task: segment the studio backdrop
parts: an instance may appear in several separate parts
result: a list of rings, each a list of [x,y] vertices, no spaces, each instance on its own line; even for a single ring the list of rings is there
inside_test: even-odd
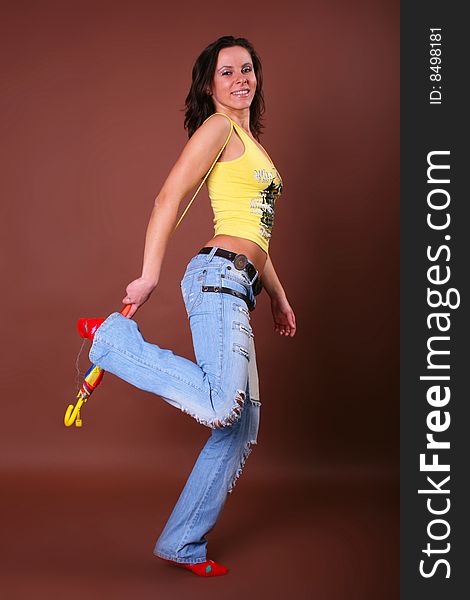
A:
[[[145,232],[154,199],[188,138],[182,123],[193,63],[204,47],[222,35],[244,36],[253,43],[262,60],[266,109],[262,141],[282,175],[285,190],[277,203],[270,254],[297,319],[297,335],[287,339],[274,332],[269,298],[264,290],[252,315],[260,382],[261,418],[258,440],[211,539],[217,555],[231,564],[243,557],[221,588],[238,597],[249,580],[252,591],[259,589],[281,598],[291,588],[299,598],[395,598],[398,587],[398,406],[399,9],[398,1],[341,0],[279,4],[241,1],[229,5],[108,1],[59,3],[48,1],[9,3],[3,8],[1,121],[3,333],[1,447],[3,522],[1,570],[11,598],[46,597],[53,590],[65,597],[150,598],[166,585],[189,586],[190,574],[169,572],[152,558],[152,547],[210,431],[155,396],[134,388],[109,373],[82,411],[83,428],[65,428],[63,418],[89,365],[89,341],[82,345],[74,324],[80,316],[104,316],[121,309],[126,285],[141,274]],[[159,285],[135,318],[145,339],[194,360],[189,326],[179,285],[188,261],[214,233],[210,203],[204,187],[168,244]],[[289,554],[300,567],[298,580],[277,567]],[[81,577],[67,587],[78,569]],[[248,568],[257,560],[257,573]]]

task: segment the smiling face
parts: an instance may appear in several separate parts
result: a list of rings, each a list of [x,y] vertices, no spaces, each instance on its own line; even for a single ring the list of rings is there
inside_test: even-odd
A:
[[[248,110],[255,94],[257,82],[250,53],[243,47],[237,46],[220,49],[216,66],[211,89],[215,110],[225,112],[233,110],[238,111],[243,109]]]

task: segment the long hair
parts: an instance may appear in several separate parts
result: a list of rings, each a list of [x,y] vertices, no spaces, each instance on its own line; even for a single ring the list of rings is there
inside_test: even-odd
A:
[[[256,91],[250,106],[250,129],[258,141],[264,126],[261,122],[265,107],[263,92],[263,79],[261,61],[253,46],[245,37],[222,36],[205,48],[196,60],[192,70],[192,84],[185,101],[185,115],[184,126],[190,138],[205,119],[216,111],[211,96],[207,94],[207,88],[211,86],[216,68],[219,51],[224,48],[235,46],[240,46],[246,48],[250,54],[257,82]]]

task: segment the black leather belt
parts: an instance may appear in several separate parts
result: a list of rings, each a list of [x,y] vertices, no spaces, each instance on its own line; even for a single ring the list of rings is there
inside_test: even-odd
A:
[[[245,301],[250,311],[254,310],[255,304],[248,296],[236,290],[229,288],[225,287],[211,286],[202,286],[202,292],[217,292],[230,294],[240,298]]]
[[[216,256],[220,256],[228,259],[233,262],[234,265],[237,270],[245,270],[251,281],[255,276],[257,271],[253,264],[248,262],[248,258],[244,254],[240,254],[220,248],[218,248],[215,253]],[[198,254],[209,254],[213,249],[213,247],[203,247]],[[257,280],[260,278],[258,276]]]

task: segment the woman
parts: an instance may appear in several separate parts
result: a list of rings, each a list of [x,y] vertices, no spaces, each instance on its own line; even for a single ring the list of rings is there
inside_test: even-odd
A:
[[[261,290],[260,277],[270,298],[275,332],[292,337],[296,330],[295,317],[268,254],[276,200],[282,189],[282,181],[272,161],[259,143],[260,117],[264,110],[261,63],[253,47],[246,39],[227,36],[218,39],[203,51],[194,65],[192,86],[187,98],[185,126],[188,130],[189,140],[157,196],[147,230],[142,275],[127,286],[124,303],[132,306],[126,318],[116,311],[106,319],[80,319],[80,334],[93,340],[90,357],[94,363],[138,387],[155,393],[211,429],[211,434],[155,547],[154,553],[164,560],[184,567],[201,576],[223,575],[228,571],[226,567],[206,558],[207,534],[214,526],[227,497],[231,491],[257,438],[260,402],[257,398],[257,374],[250,314],[256,303],[255,294]],[[223,148],[207,180],[215,219],[215,234],[189,262],[181,286],[192,334],[197,364],[144,340],[131,317],[148,299],[158,283],[167,243],[174,229],[180,202],[208,171]]]

